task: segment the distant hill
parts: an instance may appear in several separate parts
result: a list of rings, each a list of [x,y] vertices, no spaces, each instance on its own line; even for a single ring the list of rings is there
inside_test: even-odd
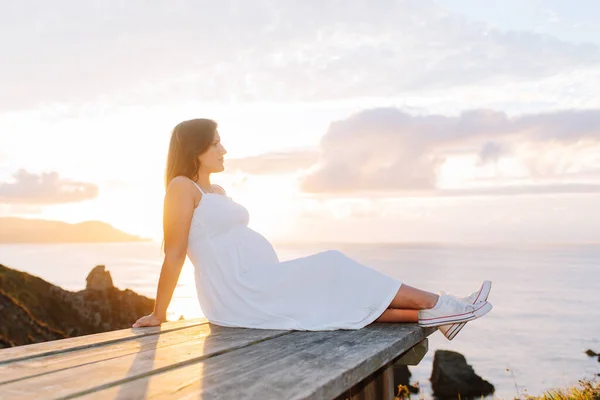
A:
[[[98,221],[88,221],[75,224],[71,224],[59,221],[10,217],[0,218],[0,243],[79,243],[102,242],[115,242],[148,241],[148,239],[126,233],[117,229],[106,223]]]

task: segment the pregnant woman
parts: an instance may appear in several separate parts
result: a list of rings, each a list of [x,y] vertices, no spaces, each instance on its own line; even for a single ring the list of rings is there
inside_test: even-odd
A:
[[[187,254],[194,267],[197,293],[201,308],[209,322],[223,326],[265,329],[310,330],[359,329],[373,322],[418,322],[420,326],[438,327],[450,341],[467,322],[485,315],[493,306],[486,300],[492,285],[487,281],[473,294],[460,298],[442,292],[438,295],[411,287],[358,262],[335,250],[327,251],[288,261],[280,261],[271,243],[259,233],[248,227],[249,217],[247,209],[227,196],[223,188],[210,182],[210,174],[224,171],[223,156],[227,153],[221,142],[216,122],[208,119],[195,119],[182,122],[175,127],[171,136],[165,177],[166,191],[164,202],[164,233],[165,255],[159,280],[154,312],[135,321],[133,327],[156,326],[165,321],[167,309]]]

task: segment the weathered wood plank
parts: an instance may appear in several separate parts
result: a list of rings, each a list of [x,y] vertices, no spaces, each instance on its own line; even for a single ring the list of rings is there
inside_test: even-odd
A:
[[[393,400],[395,392],[392,364],[389,364],[357,384],[342,394],[335,398],[335,400]]]
[[[136,353],[107,359],[70,368],[62,369],[30,379],[22,380],[1,385],[0,388],[3,398],[36,399],[43,393],[45,398],[59,398],[68,397],[75,393],[85,392],[115,385],[157,373],[164,372],[170,369],[196,363],[204,359],[255,344],[262,341],[291,333],[291,331],[260,330],[236,328],[227,328],[206,324],[202,324],[203,332],[184,342],[166,346],[159,345],[164,335],[154,335],[143,339],[146,343],[143,349]],[[102,351],[104,347],[99,347],[97,351]]]
[[[428,350],[428,340],[427,338],[422,341],[414,346],[405,353],[398,359],[394,362],[397,364],[404,365],[418,365],[420,361],[424,358]]]
[[[290,399],[333,399],[392,361],[436,330],[419,328],[416,324],[374,324],[360,330],[346,331],[296,332],[224,354],[187,366],[133,380],[118,386],[85,394],[84,399],[161,399],[184,398],[221,399],[231,398]],[[75,396],[67,398],[80,398]]]
[[[366,378],[364,382],[358,387],[358,391],[352,394],[349,400],[373,400],[377,399],[377,375],[373,375]]]
[[[10,348],[0,350],[0,365],[20,361],[37,357],[47,356],[64,352],[74,351],[102,345],[135,339],[141,337],[163,333],[208,323],[208,319],[203,318],[194,319],[170,322],[167,322],[158,327],[153,327],[125,329],[52,341],[50,342],[38,343]]]
[[[388,364],[384,369],[384,370],[381,374],[380,380],[381,382],[381,391],[382,395],[380,399],[393,400],[395,394],[395,390],[393,369],[392,365]]]
[[[83,365],[95,363],[127,355],[179,344],[195,340],[208,335],[210,330],[205,323],[180,329],[163,332],[157,335],[150,335],[137,337],[133,340],[103,343],[101,347],[97,346],[84,348],[78,350],[59,353],[48,356],[42,356],[0,365],[0,385],[26,379],[35,379],[35,377],[54,372]]]

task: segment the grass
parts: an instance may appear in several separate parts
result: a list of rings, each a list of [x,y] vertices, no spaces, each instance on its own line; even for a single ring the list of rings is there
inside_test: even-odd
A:
[[[592,381],[585,379],[579,381],[578,385],[574,387],[566,389],[551,389],[538,396],[515,397],[515,400],[600,400],[600,380]],[[398,392],[394,398],[394,400],[402,400],[411,398],[410,393],[406,386],[400,385],[398,388]]]
[[[538,396],[528,396],[523,398],[523,400],[600,400],[600,380],[591,381],[586,379],[579,381],[579,385],[566,389],[552,389]],[[519,400],[517,397],[515,400]]]
[[[397,389],[398,391],[395,397],[394,396],[394,400],[399,400],[410,399],[411,395],[409,390],[407,386],[403,385],[398,385]]]

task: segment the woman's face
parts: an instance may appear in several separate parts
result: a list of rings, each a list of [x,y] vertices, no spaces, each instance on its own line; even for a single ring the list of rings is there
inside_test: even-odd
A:
[[[198,157],[200,161],[200,169],[205,172],[211,173],[216,172],[220,172],[224,170],[224,159],[223,157],[227,152],[221,143],[220,138],[218,131],[216,131],[213,141],[209,147],[208,150]]]

